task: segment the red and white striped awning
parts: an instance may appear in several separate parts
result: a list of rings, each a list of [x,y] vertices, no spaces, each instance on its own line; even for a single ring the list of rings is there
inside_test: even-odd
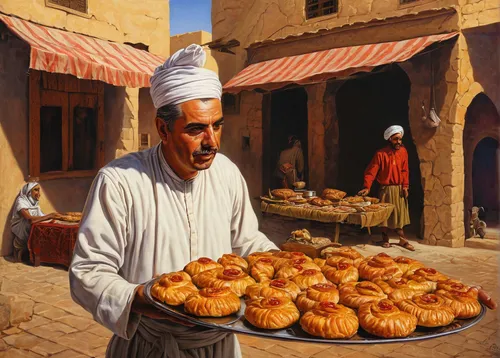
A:
[[[403,62],[420,52],[433,43],[444,41],[457,36],[457,32],[452,33],[420,37],[402,41],[373,44],[339,48],[271,60],[253,64],[245,68],[228,82],[224,85],[224,92],[231,93],[237,93],[244,90],[252,90],[258,88],[269,90],[278,89],[290,84],[309,84],[322,82],[332,78],[349,76],[354,73],[369,71],[377,66],[397,62]]]
[[[137,87],[150,87],[149,80],[156,67],[164,62],[163,58],[145,51],[136,49],[130,46],[98,39],[78,34],[39,25],[13,17],[0,14],[0,20],[16,35],[29,44],[31,48],[30,61],[30,68],[55,73],[70,74],[82,79],[99,80],[116,86]]]

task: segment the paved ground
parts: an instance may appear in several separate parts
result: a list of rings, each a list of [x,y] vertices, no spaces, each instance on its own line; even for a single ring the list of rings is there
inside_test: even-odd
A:
[[[33,319],[16,327],[0,332],[0,358],[35,357],[68,358],[91,357],[103,357],[111,332],[93,321],[91,316],[72,301],[69,292],[67,271],[59,267],[41,266],[36,268],[25,264],[13,263],[0,257],[0,291],[35,301]],[[244,357],[260,358],[287,357],[312,357],[316,358],[337,357],[362,358],[385,357],[435,357],[439,358],[454,357],[500,357],[499,312],[488,311],[486,316],[477,326],[461,333],[446,337],[407,344],[349,345],[307,344],[258,338],[244,335],[239,336]],[[411,253],[396,246],[385,251],[391,255],[406,255],[422,261],[426,264],[467,283],[481,285],[492,294],[496,301],[500,301],[498,267],[499,263],[498,238],[496,234],[489,239],[468,241],[466,248],[456,249],[426,246],[413,242],[418,251]],[[282,241],[291,230],[307,226],[305,222],[282,221],[278,222],[266,218],[263,223],[263,230],[276,242]],[[380,252],[381,248],[368,244],[370,238],[356,230],[345,229],[340,241],[345,245],[352,244],[364,255]],[[314,235],[326,235],[329,227],[319,225],[310,228]]]

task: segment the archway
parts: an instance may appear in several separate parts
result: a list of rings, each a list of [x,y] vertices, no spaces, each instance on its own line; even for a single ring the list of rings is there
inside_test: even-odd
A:
[[[421,236],[421,219],[423,208],[423,192],[421,184],[420,163],[409,125],[409,109],[408,104],[411,84],[405,72],[398,65],[393,65],[387,71],[370,74],[365,77],[349,80],[340,88],[336,96],[336,102],[339,127],[339,161],[338,188],[353,194],[362,188],[364,171],[376,151],[387,144],[383,137],[383,133],[388,126],[396,124],[400,125],[405,129],[404,144],[409,154],[410,188],[410,195],[409,200],[411,223],[410,231]],[[375,183],[372,189],[371,195],[377,195],[379,186]]]

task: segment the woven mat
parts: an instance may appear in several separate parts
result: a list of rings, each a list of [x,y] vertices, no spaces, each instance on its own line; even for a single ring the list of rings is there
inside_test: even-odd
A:
[[[377,226],[390,216],[394,208],[393,204],[375,212],[351,213],[330,212],[319,209],[272,204],[261,201],[261,210],[262,212],[301,219],[312,220],[327,223],[336,223],[345,222],[349,224],[358,225],[362,227],[372,227]]]

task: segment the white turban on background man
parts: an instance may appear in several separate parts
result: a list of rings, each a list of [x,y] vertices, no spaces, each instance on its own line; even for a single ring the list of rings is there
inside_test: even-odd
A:
[[[151,84],[150,92],[155,108],[159,108],[169,104],[179,104],[191,100],[209,98],[221,99],[222,91],[222,86],[216,73],[203,67],[206,61],[206,54],[202,47],[193,43],[186,48],[179,50],[166,60],[164,64],[156,68],[154,73],[150,80]]]
[[[400,134],[403,136],[404,136],[404,130],[401,126],[397,125],[393,125],[386,129],[386,130],[384,133],[384,138],[385,140],[389,140],[392,136],[399,133]]]

